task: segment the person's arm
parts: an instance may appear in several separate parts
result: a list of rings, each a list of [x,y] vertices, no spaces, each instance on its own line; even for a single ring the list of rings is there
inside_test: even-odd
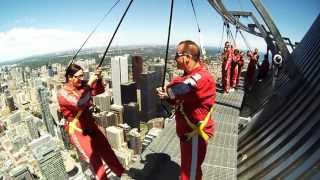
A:
[[[198,100],[198,97],[196,93],[197,89],[198,83],[201,79],[202,78],[200,74],[197,73],[189,77],[181,79],[181,78],[174,81],[170,84],[167,86],[167,90],[168,98],[172,100],[179,101],[190,102],[194,102]]]
[[[63,116],[67,119],[73,118],[78,111],[83,110],[78,104],[79,104],[79,100],[75,97],[71,95],[68,91],[64,89],[60,89],[58,93],[58,102],[60,109],[60,110],[63,114]]]
[[[92,92],[92,96],[95,96],[104,92],[105,91],[105,87],[102,81],[102,74],[101,76],[102,70],[100,66],[96,71],[94,75],[91,76],[88,82],[89,87],[90,87]]]

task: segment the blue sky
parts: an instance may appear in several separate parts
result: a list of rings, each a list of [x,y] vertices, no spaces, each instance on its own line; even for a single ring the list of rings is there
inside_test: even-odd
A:
[[[28,0],[24,1],[20,0],[1,0],[0,13],[0,61],[20,58],[32,55],[40,54],[70,49],[77,49],[84,40],[86,36],[109,9],[116,0]],[[116,36],[112,46],[151,44],[165,44],[167,37],[170,4],[171,0],[135,0]],[[300,41],[312,23],[319,14],[320,10],[320,4],[318,0],[261,0],[273,18],[282,35],[288,37],[294,41]],[[198,41],[198,34],[194,18],[191,10],[190,0],[175,0],[171,39],[171,44],[176,44],[179,40],[190,39]],[[202,33],[203,44],[209,46],[218,46],[221,40],[222,30],[222,19],[209,4],[206,0],[194,0],[196,10]],[[107,44],[129,0],[121,0],[119,4],[104,21],[86,47],[97,46]],[[238,10],[255,11],[249,0],[224,0],[226,7],[231,10]],[[264,41],[256,37],[245,33],[250,45],[264,48]],[[244,46],[241,40],[238,39],[240,47]]]

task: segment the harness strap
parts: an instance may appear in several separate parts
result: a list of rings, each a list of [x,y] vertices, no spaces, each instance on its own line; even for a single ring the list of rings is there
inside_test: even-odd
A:
[[[185,135],[187,138],[187,140],[193,139],[191,138],[197,134],[201,137],[207,142],[208,142],[209,137],[205,131],[204,130],[205,126],[207,125],[208,121],[209,120],[214,108],[214,106],[211,107],[210,110],[205,117],[203,121],[201,121],[197,124],[196,125],[192,123],[188,117],[185,113],[183,109],[183,107],[182,103],[181,103],[178,108],[181,113],[189,126],[192,130],[191,132],[185,134]]]
[[[68,131],[69,135],[71,135],[75,133],[75,131],[77,131],[81,133],[84,131],[80,128],[78,127],[77,126],[78,121],[79,123],[79,119],[83,111],[82,110],[78,111],[78,112],[73,120],[69,123],[68,127]]]

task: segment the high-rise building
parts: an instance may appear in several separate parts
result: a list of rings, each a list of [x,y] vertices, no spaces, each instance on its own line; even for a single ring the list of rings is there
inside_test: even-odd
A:
[[[35,179],[29,170],[28,166],[25,164],[21,164],[14,168],[9,172],[9,174],[12,179],[13,180],[33,180]]]
[[[123,122],[123,106],[115,104],[113,104],[110,106],[111,112],[113,112],[116,116],[117,120],[116,120],[118,124],[122,124]]]
[[[14,101],[13,96],[9,95],[11,96],[7,96],[6,99],[6,103],[11,113],[12,112],[15,110],[16,110],[16,108],[14,104]]]
[[[51,147],[45,146],[44,146],[40,152],[40,153],[37,158],[39,166],[41,170],[42,174],[46,179],[51,180],[62,179],[66,179],[67,177],[67,175],[61,154],[58,150]]]
[[[124,123],[126,123],[132,128],[140,128],[140,124],[139,109],[138,104],[134,102],[130,102],[129,104],[124,104],[123,109],[124,119]]]
[[[105,128],[107,127],[107,120],[106,118],[107,112],[104,111],[99,113],[94,113],[93,116],[97,125]]]
[[[142,141],[140,133],[139,133],[137,128],[132,129],[129,133],[129,139],[128,143],[129,141],[128,147],[132,149],[133,149],[135,155],[136,154],[141,154],[142,150]]]
[[[51,65],[49,65],[48,68],[48,75],[49,77],[53,77],[54,75],[54,73]]]
[[[42,87],[38,87],[37,91],[38,93],[38,97],[40,104],[41,108],[42,118],[44,120],[45,124],[46,127],[48,132],[53,136],[55,136],[54,124],[52,116],[49,108],[48,97],[48,92]]]
[[[112,126],[118,126],[119,123],[118,123],[116,115],[114,112],[108,112],[106,115],[107,127]]]
[[[149,67],[149,71],[153,71],[155,72],[155,76],[156,86],[159,87],[163,84],[162,83],[164,76],[163,78],[164,72],[164,64],[160,63],[156,63],[158,64],[151,64]]]
[[[156,73],[153,71],[147,71],[149,72],[141,73],[140,79],[141,83],[140,85],[141,93],[141,120],[145,121],[146,122],[150,119],[154,118],[156,116],[157,112],[157,103],[156,105],[157,99],[159,99],[156,95],[155,90],[157,87],[156,81],[157,82],[155,78],[156,78]]]
[[[111,69],[112,85],[112,89],[114,101],[114,104],[121,105],[121,93],[120,84],[123,83],[128,82],[128,61],[129,55],[125,55],[123,56],[116,56],[111,58]]]
[[[85,70],[83,71],[84,75],[83,79],[85,80],[89,80],[90,76],[90,72],[87,70]]]
[[[42,175],[45,179],[51,180],[62,179],[67,179],[67,175],[63,160],[61,153],[58,149],[56,144],[52,141],[52,137],[48,135],[36,140],[32,141],[29,145],[35,158],[37,161],[41,171]]]
[[[155,71],[155,75],[156,87],[161,87],[162,85],[163,80],[164,76],[164,64],[162,63],[156,63],[158,64],[153,64],[149,66],[149,68],[151,71]],[[161,116],[166,115],[163,113],[165,113],[163,108],[161,104],[160,97],[159,99],[157,95],[155,101],[157,108],[157,116]]]
[[[121,97],[122,105],[125,104],[127,104],[131,102],[137,102],[137,91],[136,82],[125,82],[127,83],[122,83],[121,86]]]
[[[117,158],[124,168],[128,168],[133,155],[133,151],[129,149],[122,149],[121,151],[117,151],[116,149],[115,153],[117,157]]]
[[[140,75],[143,71],[143,58],[140,56],[132,56],[132,70],[133,82],[134,80],[137,84],[137,88],[140,88]]]
[[[109,112],[110,110],[111,97],[107,93],[103,93],[101,94],[100,94],[96,96],[93,97],[94,104],[97,105],[100,110],[100,111],[104,111]]]
[[[118,150],[121,148],[123,143],[124,143],[124,139],[123,130],[121,128],[113,126],[109,126],[111,127],[106,128],[106,132],[108,141],[113,149]]]
[[[34,124],[33,117],[31,116],[29,116],[25,118],[25,120],[27,124],[31,139],[35,139],[39,138],[39,135],[38,130],[35,123]]]
[[[119,124],[119,128],[120,126],[123,130],[124,136],[124,140],[126,143],[129,139],[129,133],[131,129],[131,127],[126,123],[122,124]]]

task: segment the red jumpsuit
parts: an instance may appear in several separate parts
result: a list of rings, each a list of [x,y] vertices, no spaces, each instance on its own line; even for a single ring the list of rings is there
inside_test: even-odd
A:
[[[178,107],[181,105],[185,114],[193,124],[197,124],[198,122],[203,120],[208,113],[210,109],[214,104],[215,100],[216,86],[215,81],[212,76],[202,64],[201,66],[196,68],[189,73],[185,73],[182,77],[178,77],[172,80],[170,84],[166,87],[170,98],[170,102]],[[176,131],[180,141],[181,159],[180,180],[184,180],[195,179],[200,180],[202,177],[201,164],[203,163],[207,149],[207,142],[200,136],[198,134],[194,136],[189,140],[187,140],[185,134],[192,131],[190,127],[187,123],[181,111],[176,110],[175,116],[176,122]],[[188,93],[181,95],[170,96],[169,90],[180,84],[187,84],[191,89]],[[204,131],[209,137],[213,136],[214,132],[215,122],[210,116],[208,123],[204,126]]]
[[[248,56],[250,59],[247,69],[247,81],[249,88],[253,85],[254,73],[255,75],[256,68],[256,64],[258,60],[259,56],[257,55],[259,54],[253,53]]]
[[[242,55],[240,55],[240,59],[238,63],[238,74],[236,82],[236,86],[239,86],[239,82],[242,70],[242,68],[244,64],[244,60]]]
[[[232,48],[228,48],[227,50],[226,48],[223,54],[222,72],[222,84],[224,91],[224,92],[228,93],[230,88],[230,75],[231,67],[233,56],[233,50]]]
[[[232,88],[234,88],[238,85],[239,79],[238,80],[239,74],[239,63],[241,59],[241,55],[239,54],[235,55],[234,54],[231,68],[231,82],[230,84]]]
[[[74,88],[67,85],[60,89],[58,93],[58,101],[60,106],[60,110],[63,114],[67,122],[65,125],[65,129],[69,135],[70,141],[77,149],[85,161],[90,164],[98,180],[103,180],[107,179],[105,168],[103,161],[107,164],[110,169],[118,176],[121,176],[124,170],[122,166],[119,162],[106,138],[100,130],[99,130],[89,109],[92,105],[92,97],[105,91],[101,80],[99,80],[90,87],[86,85],[78,89],[74,89]],[[71,130],[72,126],[71,125],[79,111],[83,111],[82,112],[77,123],[75,124],[78,129],[74,130]]]

